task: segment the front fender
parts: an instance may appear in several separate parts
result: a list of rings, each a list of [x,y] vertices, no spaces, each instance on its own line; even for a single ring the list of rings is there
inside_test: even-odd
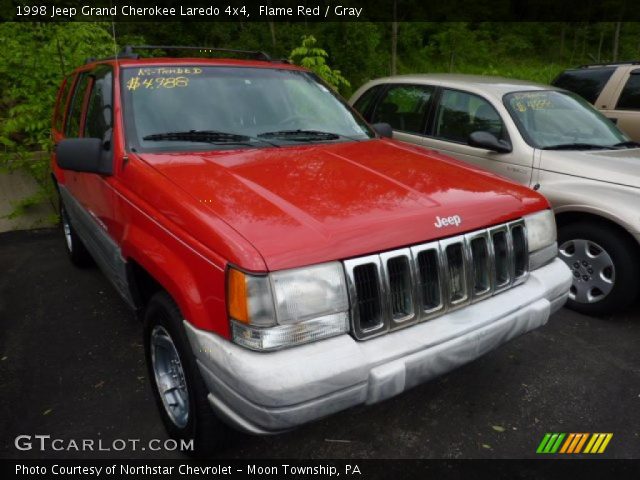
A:
[[[545,179],[542,175],[539,182],[541,186],[539,192],[546,196],[552,205],[553,209],[556,214],[571,212],[585,213],[598,216],[615,223],[623,228],[637,239],[640,237],[640,211],[637,207],[640,196],[640,190],[632,187],[611,184],[593,180],[562,175],[560,179],[554,178],[549,175]]]
[[[228,338],[230,334],[226,313],[226,305],[224,296],[225,286],[225,266],[216,264],[198,253],[176,238],[150,225],[140,225],[132,222],[128,227],[122,241],[122,252],[125,259],[135,261],[157,282],[167,291],[176,302],[186,320],[196,327],[211,331]]]

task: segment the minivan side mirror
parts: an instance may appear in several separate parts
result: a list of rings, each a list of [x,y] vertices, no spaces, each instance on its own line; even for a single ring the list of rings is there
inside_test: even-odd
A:
[[[113,171],[111,149],[105,149],[105,144],[104,140],[97,138],[69,138],[60,141],[56,148],[56,158],[58,166],[63,169],[80,172],[95,173],[103,175],[111,175]]]
[[[506,141],[498,139],[494,134],[486,131],[477,131],[470,134],[468,140],[468,144],[473,147],[482,148],[500,153],[507,153],[512,151],[512,146]]]
[[[388,138],[392,138],[393,132],[392,127],[387,123],[376,123],[371,125],[371,126],[378,135],[384,138],[384,137]]]

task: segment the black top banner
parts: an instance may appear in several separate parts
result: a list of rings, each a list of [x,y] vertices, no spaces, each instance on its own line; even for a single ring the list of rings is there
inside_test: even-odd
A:
[[[213,0],[82,0],[78,1],[60,0],[0,0],[0,21],[52,21],[56,22],[79,21],[153,22],[166,21],[231,22],[268,22],[371,21],[375,22],[398,21],[425,21],[430,22],[453,21],[477,22],[498,21],[554,21],[577,22],[640,21],[640,12],[635,1],[627,0],[445,0]]]

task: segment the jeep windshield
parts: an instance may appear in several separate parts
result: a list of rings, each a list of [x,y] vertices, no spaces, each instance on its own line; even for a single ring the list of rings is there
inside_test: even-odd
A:
[[[128,146],[141,151],[173,151],[276,147],[314,143],[329,143],[366,140],[375,136],[373,132],[330,88],[326,86],[312,73],[288,69],[266,68],[202,66],[153,66],[123,68],[122,83],[125,123]]]
[[[512,92],[504,96],[504,103],[525,140],[533,147],[549,150],[587,150],[633,148],[634,144],[610,121],[583,99],[574,94],[556,91],[543,91]]]

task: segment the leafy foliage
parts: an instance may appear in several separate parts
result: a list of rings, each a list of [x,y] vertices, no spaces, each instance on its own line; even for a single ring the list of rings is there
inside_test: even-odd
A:
[[[317,39],[312,35],[306,35],[302,37],[302,44],[291,52],[290,56],[290,60],[295,63],[311,70],[317,74],[330,85],[337,90],[341,85],[350,86],[349,81],[343,77],[340,70],[332,69],[327,63],[328,53],[323,49],[315,46]]]
[[[106,25],[74,22],[69,24],[41,23],[37,24],[15,23],[0,23],[0,144],[2,148],[0,155],[0,168],[9,171],[22,170],[31,175],[41,187],[37,193],[18,202],[8,217],[14,217],[25,211],[28,207],[49,200],[53,201],[54,194],[47,155],[33,155],[33,151],[48,151],[52,145],[49,132],[52,113],[58,89],[64,76],[90,56],[102,56],[113,51],[113,44]]]

